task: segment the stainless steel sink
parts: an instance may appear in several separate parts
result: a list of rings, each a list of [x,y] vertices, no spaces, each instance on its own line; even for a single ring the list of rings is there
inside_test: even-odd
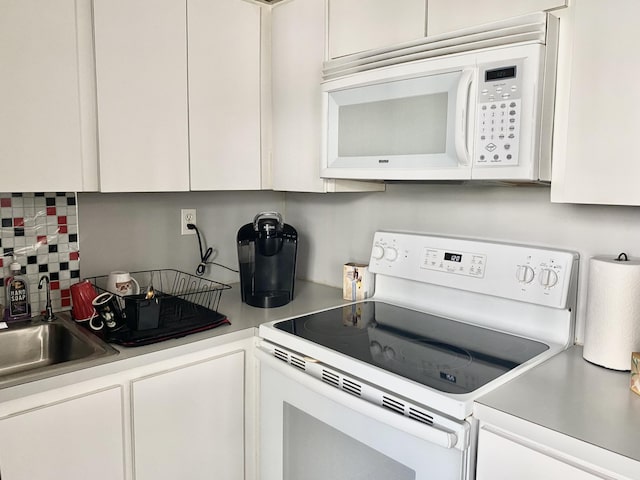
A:
[[[18,376],[34,373],[44,373],[61,366],[65,366],[119,353],[114,348],[80,327],[72,320],[62,317],[50,322],[44,322],[40,316],[29,321],[18,324],[10,325],[8,329],[0,330],[0,382]]]

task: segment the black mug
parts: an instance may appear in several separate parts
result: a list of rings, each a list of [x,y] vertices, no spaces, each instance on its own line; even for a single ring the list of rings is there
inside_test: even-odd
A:
[[[123,315],[118,300],[114,294],[106,292],[97,296],[92,302],[97,314],[97,315],[90,319],[89,325],[91,329],[97,332],[103,331],[103,332],[116,330],[121,327],[124,323]]]

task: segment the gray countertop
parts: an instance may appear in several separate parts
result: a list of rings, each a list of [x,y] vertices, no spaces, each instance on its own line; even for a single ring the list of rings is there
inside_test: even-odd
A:
[[[231,289],[223,292],[218,311],[226,315],[232,324],[174,339],[166,340],[155,344],[137,347],[112,346],[118,350],[118,354],[69,365],[62,364],[45,372],[34,372],[6,380],[0,379],[0,403],[43,391],[119,372],[149,363],[236,341],[253,337],[257,326],[263,323],[298,316],[348,303],[342,299],[342,289],[296,280],[294,300],[288,304],[277,308],[265,309],[250,306],[241,302],[239,284],[233,284]]]
[[[482,397],[477,402],[481,404],[618,454],[640,461],[640,397],[630,390],[630,373],[610,370],[590,363],[582,358],[582,346],[574,346]]]

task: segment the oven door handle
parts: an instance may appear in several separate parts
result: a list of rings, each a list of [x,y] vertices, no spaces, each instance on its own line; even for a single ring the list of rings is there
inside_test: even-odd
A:
[[[256,357],[264,364],[306,388],[322,396],[330,399],[344,406],[418,438],[445,448],[452,448],[465,449],[464,441],[459,441],[458,434],[443,430],[437,427],[425,424],[391,411],[329,385],[285,362],[274,357],[269,353],[257,347],[255,351]]]

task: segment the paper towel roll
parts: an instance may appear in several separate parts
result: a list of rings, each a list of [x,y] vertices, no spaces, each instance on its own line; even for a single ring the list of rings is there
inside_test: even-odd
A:
[[[590,263],[588,284],[585,335],[583,354],[584,359],[601,366],[617,370],[630,370],[632,352],[640,350],[640,260],[619,261],[614,257],[592,257]]]

